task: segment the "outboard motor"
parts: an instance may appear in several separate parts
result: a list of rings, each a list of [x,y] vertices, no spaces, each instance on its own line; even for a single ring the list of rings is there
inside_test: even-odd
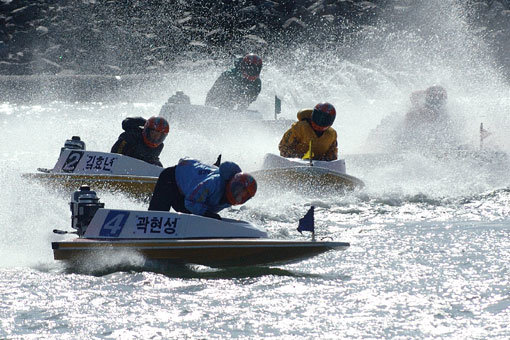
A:
[[[64,146],[61,150],[66,149],[70,149],[85,150],[85,142],[81,140],[79,136],[72,136],[73,137],[69,140],[66,140]]]
[[[185,92],[182,91],[176,91],[176,93],[170,97],[167,101],[168,104],[191,104],[190,99],[190,97],[183,93]]]
[[[186,104],[190,105],[191,104],[190,97],[186,95],[183,91],[176,91],[176,93],[170,97],[167,101],[162,107],[160,111],[159,115],[164,117],[168,120],[172,119],[172,116],[177,109],[176,109],[174,105],[179,104]]]
[[[95,191],[91,191],[89,186],[85,185],[82,185],[79,190],[74,192],[71,198],[70,207],[72,214],[72,228],[76,229],[79,236],[82,236],[85,232],[89,224],[96,212],[100,208],[104,208],[104,203],[100,203]]]

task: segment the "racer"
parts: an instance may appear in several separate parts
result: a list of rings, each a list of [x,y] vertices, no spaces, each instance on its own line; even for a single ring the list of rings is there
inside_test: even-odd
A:
[[[262,60],[257,54],[248,54],[236,61],[234,68],[226,71],[221,74],[207,94],[205,104],[204,105],[237,110],[246,110],[250,104],[256,100],[261,90],[261,81],[259,77],[262,67]]]
[[[218,212],[230,206],[243,204],[255,195],[257,188],[257,184],[255,180],[250,174],[242,172],[239,166],[233,162],[224,162],[217,166],[209,166],[195,159],[185,158],[179,160],[178,165],[164,169],[158,179],[149,206],[149,210],[169,211],[171,207],[178,212],[189,213],[217,219],[221,219]]]
[[[411,96],[412,102],[414,107],[405,115],[400,143],[402,147],[416,146],[429,148],[430,146],[451,145],[457,143],[456,138],[446,106],[448,96],[446,91],[442,86],[434,85],[421,92],[416,92]]]
[[[447,92],[442,86],[436,85],[428,88],[423,92],[421,92],[421,95],[424,99],[422,104],[418,98],[416,97],[420,95],[420,92],[414,92],[411,96],[411,101],[414,106],[414,108],[406,114],[405,123],[408,126],[412,126],[427,123],[435,123],[439,120],[446,118],[447,113],[445,107],[447,100]]]
[[[111,153],[117,153],[136,158],[155,165],[162,167],[159,156],[164,146],[163,142],[169,131],[169,124],[163,117],[152,117],[147,120],[141,117],[129,118],[123,119],[122,126],[124,132],[119,135],[118,139],[111,149]]]
[[[294,123],[288,131],[283,136],[279,144],[280,156],[290,158],[302,158],[309,150],[311,144],[312,159],[330,161],[338,159],[337,136],[336,131],[331,127],[336,117],[336,111],[333,105],[329,103],[324,102],[318,104],[312,109],[304,109],[299,111],[297,115],[298,121]]]

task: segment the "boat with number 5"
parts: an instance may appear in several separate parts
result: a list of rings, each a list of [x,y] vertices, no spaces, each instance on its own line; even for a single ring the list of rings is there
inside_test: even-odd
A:
[[[73,194],[71,202],[72,220],[72,228],[76,229],[77,238],[53,242],[52,246],[55,260],[61,260],[71,262],[86,261],[87,256],[113,256],[117,252],[133,252],[142,255],[148,260],[182,264],[198,264],[216,268],[261,265],[265,266],[298,262],[331,250],[343,250],[349,247],[349,243],[297,240],[286,240],[270,239],[264,229],[248,222],[223,218],[219,220],[196,215],[157,211],[144,211],[105,209],[104,205],[89,187],[83,186]],[[65,231],[54,230],[58,234],[69,234]]]

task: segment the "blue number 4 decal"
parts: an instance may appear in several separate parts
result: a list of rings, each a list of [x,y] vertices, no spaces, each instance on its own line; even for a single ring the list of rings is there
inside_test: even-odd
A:
[[[129,215],[129,212],[125,211],[114,210],[110,210],[103,224],[99,234],[101,236],[114,237],[118,237],[122,230]]]

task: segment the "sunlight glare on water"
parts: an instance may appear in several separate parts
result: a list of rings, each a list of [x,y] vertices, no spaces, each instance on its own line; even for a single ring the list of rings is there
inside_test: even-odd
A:
[[[282,118],[295,119],[298,110],[325,100],[334,104],[338,112],[334,127],[338,133],[340,156],[346,159],[347,173],[362,179],[367,187],[345,195],[324,193],[319,187],[313,194],[260,185],[256,196],[243,206],[221,211],[223,217],[247,220],[266,228],[271,238],[310,240],[296,231],[297,222],[313,204],[317,239],[351,242],[349,248],[285,266],[240,268],[221,270],[200,266],[158,267],[137,254],[123,253],[113,258],[99,255],[75,268],[54,261],[50,242],[71,238],[51,233],[53,229],[70,230],[69,194],[21,179],[20,174],[53,167],[65,140],[79,134],[90,150],[108,152],[122,130],[121,123],[125,117],[157,115],[168,96],[181,89],[191,97],[192,104],[202,104],[208,89],[227,63],[206,68],[190,65],[139,92],[133,92],[130,102],[0,104],[2,173],[0,177],[0,286],[0,338],[108,339],[185,338],[389,338],[508,339],[510,314],[509,268],[510,248],[510,177],[507,164],[492,158],[476,160],[410,154],[366,155],[364,140],[385,116],[394,114],[401,118],[409,107],[409,93],[438,82],[448,88],[451,114],[463,121],[466,143],[478,148],[478,131],[481,121],[492,133],[485,146],[509,153],[509,88],[486,60],[487,52],[468,31],[458,1],[433,1],[439,12],[448,13],[446,19],[423,4],[433,41],[419,37],[420,21],[390,35],[384,26],[359,47],[359,59],[345,60],[331,51],[323,58],[310,58],[306,48],[292,51],[301,65],[269,55],[262,72],[263,91],[252,107],[271,119],[275,94],[283,98]],[[266,153],[278,153],[279,135],[247,127],[241,131],[225,127],[223,133],[178,128],[170,122],[170,130],[161,159],[165,166],[173,165],[183,156],[191,156],[212,164],[220,153],[224,159],[238,162],[244,171],[258,170]],[[146,210],[147,204],[120,194],[102,191],[97,193],[107,208]]]

